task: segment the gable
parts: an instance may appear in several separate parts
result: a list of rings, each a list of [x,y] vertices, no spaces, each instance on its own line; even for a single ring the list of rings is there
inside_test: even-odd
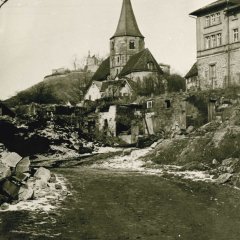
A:
[[[151,53],[148,49],[144,49],[144,50],[132,56],[122,70],[119,75],[121,77],[122,77],[134,72],[156,72],[160,74],[164,74],[162,70],[155,59]]]

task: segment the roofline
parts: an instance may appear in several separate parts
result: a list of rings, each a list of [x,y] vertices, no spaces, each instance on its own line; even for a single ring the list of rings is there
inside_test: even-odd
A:
[[[221,2],[217,3],[216,1],[216,4],[208,6],[208,5],[192,12],[188,15],[192,16],[199,16],[199,14],[200,14],[213,9],[217,7],[219,7],[223,5],[227,4],[227,0],[226,2],[224,1],[225,2]]]
[[[135,37],[144,38],[142,39],[146,38],[143,36],[139,36],[129,35],[127,34],[125,35],[113,36],[109,39],[112,40],[113,38],[122,37]]]

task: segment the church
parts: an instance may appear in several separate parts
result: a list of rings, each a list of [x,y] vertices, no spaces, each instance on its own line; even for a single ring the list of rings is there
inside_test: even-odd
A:
[[[163,72],[161,68],[147,47],[145,49],[145,44],[144,37],[140,31],[135,17],[131,2],[131,0],[123,0],[121,14],[115,34],[110,39],[110,56],[104,60],[95,73],[92,78],[93,81],[85,96],[85,100],[94,100],[105,97],[106,95],[100,86],[106,81],[111,88],[112,82],[116,88],[116,83],[113,81],[125,81],[125,84],[117,84],[122,89],[118,89],[118,93],[124,92],[125,96],[133,94],[134,88],[138,85],[144,84],[147,85],[149,78],[154,79],[158,79],[162,78]]]

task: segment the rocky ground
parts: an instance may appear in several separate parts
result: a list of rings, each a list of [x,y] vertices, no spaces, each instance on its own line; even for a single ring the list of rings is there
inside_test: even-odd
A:
[[[51,172],[47,169],[42,167],[36,168],[31,167],[31,162],[29,157],[22,157],[16,153],[7,151],[1,143],[0,148],[0,210],[4,210],[21,209],[22,205],[22,202],[32,201],[30,205],[33,206],[39,203],[44,203],[47,199],[51,199],[52,203],[58,200],[60,196],[66,196],[68,193],[64,181],[60,178]]]

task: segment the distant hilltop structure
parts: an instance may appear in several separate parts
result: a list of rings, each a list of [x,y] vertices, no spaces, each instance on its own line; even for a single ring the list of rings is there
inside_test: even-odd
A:
[[[197,27],[197,62],[192,67],[185,77],[188,90],[204,90],[222,88],[226,88],[231,86],[240,85],[240,37],[239,33],[240,29],[240,0],[218,0],[191,13],[190,16],[196,17]]]
[[[102,62],[102,59],[101,59],[95,55],[92,55],[92,57],[90,52],[89,50],[88,56],[86,60],[86,64],[84,70],[90,72],[95,73],[99,67]]]
[[[161,77],[163,75],[163,71],[153,56],[149,49],[145,48],[145,44],[144,37],[140,31],[133,11],[132,5],[130,0],[123,0],[121,13],[120,16],[116,31],[110,39],[110,56],[102,62],[92,79],[93,79],[93,83],[86,95],[86,99],[96,99],[96,95],[94,90],[100,85],[97,81],[116,81],[126,79],[128,82],[127,85],[132,86],[129,81],[133,81],[137,85],[147,85],[151,83],[143,82],[150,78],[153,79],[157,82]],[[91,62],[95,60],[92,58]]]

